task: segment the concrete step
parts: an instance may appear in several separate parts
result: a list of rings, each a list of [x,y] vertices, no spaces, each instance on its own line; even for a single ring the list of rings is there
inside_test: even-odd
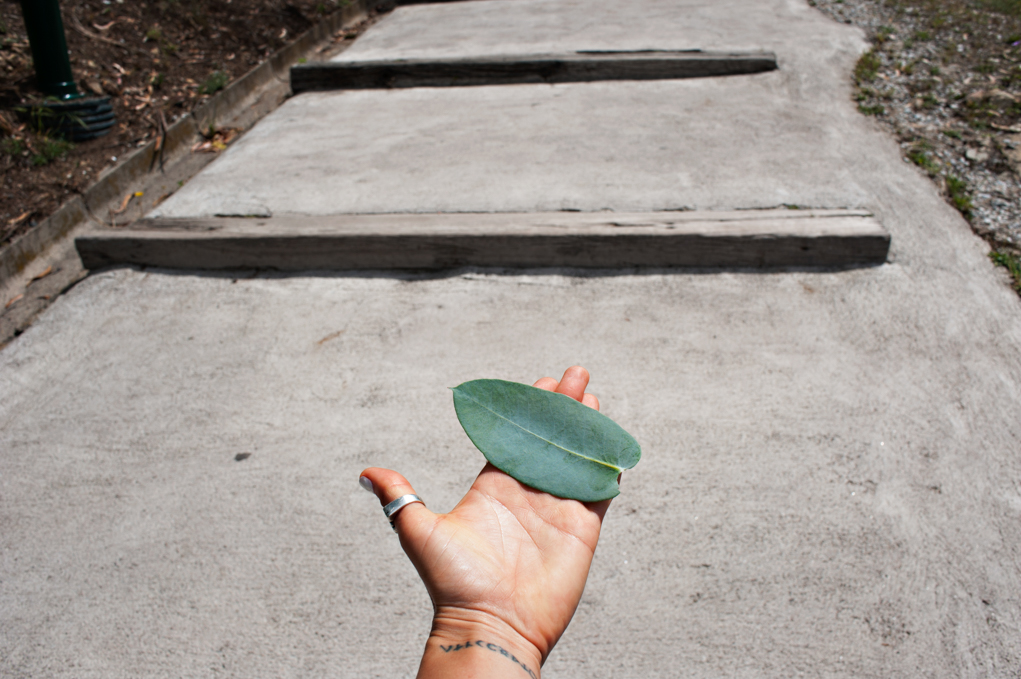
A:
[[[360,215],[282,215],[270,217],[188,217],[143,219],[126,228],[101,228],[75,241],[84,266],[92,269],[120,263],[186,269],[224,269],[247,268],[285,270],[444,269],[464,266],[618,268],[643,267],[754,268],[867,266],[884,263],[889,249],[890,235],[868,212],[856,210],[774,210],[619,213],[609,212],[386,214]]]
[[[678,51],[643,50],[639,51],[575,52],[562,54],[506,55],[471,57],[353,61],[335,61],[297,65],[291,68],[291,87],[295,94],[317,90],[468,86],[549,83],[586,82],[609,80],[653,80],[691,78],[758,73],[777,69],[776,56],[770,52],[704,52],[700,50]]]

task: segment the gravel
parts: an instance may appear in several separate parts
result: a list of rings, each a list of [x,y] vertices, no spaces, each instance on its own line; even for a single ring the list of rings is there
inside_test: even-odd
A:
[[[996,251],[1015,256],[1021,253],[1021,19],[1021,5],[1015,0],[881,2],[861,0],[809,0],[817,8],[837,20],[861,27],[872,40],[873,49],[861,58],[855,71],[856,97],[861,113],[874,116],[900,140],[906,162],[914,162],[936,182],[950,203],[969,219],[975,231],[988,240]]]

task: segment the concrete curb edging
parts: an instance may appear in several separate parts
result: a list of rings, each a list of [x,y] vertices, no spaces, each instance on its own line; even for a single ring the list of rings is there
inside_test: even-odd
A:
[[[206,102],[168,127],[162,150],[162,163],[170,162],[189,152],[200,131],[215,125],[217,120],[235,112],[274,79],[286,81],[292,64],[337,30],[367,15],[370,9],[389,10],[395,5],[394,0],[354,0],[318,23],[289,45],[278,51]],[[154,174],[160,172],[160,154],[154,140],[135,151],[124,161],[103,175],[81,195],[70,198],[51,215],[15,240],[0,252],[0,290],[4,287],[50,246],[94,215],[102,214],[109,204],[141,185]]]

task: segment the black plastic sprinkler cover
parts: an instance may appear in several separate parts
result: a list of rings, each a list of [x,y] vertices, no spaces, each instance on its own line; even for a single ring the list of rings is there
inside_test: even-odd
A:
[[[27,117],[34,128],[51,136],[58,136],[75,142],[84,141],[102,136],[110,132],[116,121],[109,97],[84,98],[80,97],[75,99],[59,101],[50,99],[33,105],[22,116]]]
[[[43,131],[75,141],[82,141],[104,135],[113,127],[115,120],[109,97],[83,97],[78,91],[71,68],[67,50],[66,39],[58,0],[21,0],[22,12],[30,44],[38,85],[48,100],[32,105],[26,116],[35,126]]]

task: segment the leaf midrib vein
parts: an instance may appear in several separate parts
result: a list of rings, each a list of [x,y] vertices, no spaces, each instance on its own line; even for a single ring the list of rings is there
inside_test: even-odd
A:
[[[477,400],[472,395],[464,394],[480,407],[488,411],[497,417],[504,420],[509,423],[527,433],[563,451],[589,461],[602,465],[622,473],[622,468],[616,466],[582,454],[564,447],[526,428],[514,421]]]

